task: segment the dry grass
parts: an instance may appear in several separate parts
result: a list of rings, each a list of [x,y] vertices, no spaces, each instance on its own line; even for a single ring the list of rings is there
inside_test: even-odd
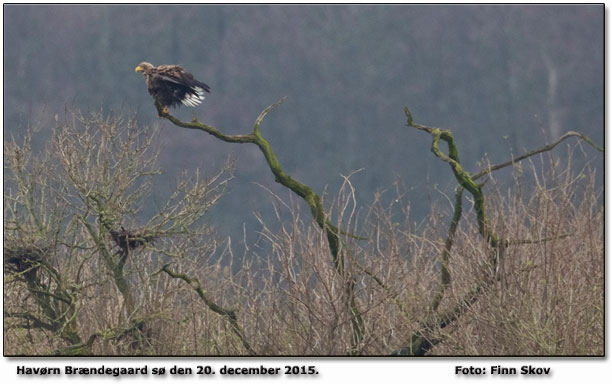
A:
[[[69,346],[64,329],[73,329],[84,343],[95,334],[90,353],[97,355],[242,355],[248,353],[228,318],[212,311],[191,285],[160,271],[167,264],[174,272],[198,279],[206,298],[217,306],[235,311],[240,329],[257,355],[348,355],[354,348],[350,304],[354,295],[362,320],[358,353],[366,355],[387,355],[406,346],[412,335],[421,330],[424,320],[438,316],[431,305],[440,283],[440,257],[452,212],[432,209],[432,216],[416,227],[403,196],[395,191],[380,192],[369,207],[358,207],[349,176],[334,198],[328,198],[329,217],[347,233],[340,242],[349,277],[339,275],[334,267],[325,234],[290,196],[288,202],[272,194],[269,208],[276,210],[277,224],[261,222],[260,243],[238,249],[230,239],[221,242],[200,219],[220,197],[229,178],[219,174],[209,178],[185,177],[179,183],[176,194],[152,217],[144,221],[136,214],[156,175],[155,154],[147,151],[156,142],[141,132],[114,136],[113,142],[103,148],[93,145],[99,137],[89,128],[82,136],[69,139],[75,153],[58,151],[63,169],[49,152],[40,159],[27,152],[29,145],[5,144],[5,156],[23,156],[7,166],[16,188],[5,188],[5,325],[4,342],[6,355],[48,355]],[[544,162],[516,167],[512,186],[490,180],[485,189],[490,220],[499,238],[511,241],[493,272],[490,263],[490,248],[480,236],[470,202],[464,197],[464,210],[448,265],[452,279],[438,310],[452,310],[463,303],[468,292],[494,275],[494,282],[447,327],[428,330],[439,341],[429,353],[436,355],[602,355],[604,351],[604,252],[604,211],[600,191],[595,189],[595,172],[587,168],[573,172],[571,155],[563,165],[547,154]],[[49,323],[28,279],[28,272],[6,266],[13,249],[44,242],[44,263],[36,269],[38,289],[73,298],[69,306],[47,294],[53,308],[58,308],[57,330],[43,329],[34,322],[12,314],[23,312]],[[111,267],[126,257],[122,270],[135,306],[131,310]],[[121,121],[90,120],[91,128],[106,124],[120,129]],[[90,194],[115,198],[104,205],[85,197]],[[112,151],[134,145],[138,151],[121,155]],[[112,160],[128,168],[108,173]],[[148,234],[147,241],[132,241],[135,232]],[[96,155],[79,157],[79,146]],[[129,234],[118,241],[111,234]],[[110,265],[103,252],[113,255]],[[126,147],[119,140],[134,140]],[[93,234],[84,223],[96,228]]]

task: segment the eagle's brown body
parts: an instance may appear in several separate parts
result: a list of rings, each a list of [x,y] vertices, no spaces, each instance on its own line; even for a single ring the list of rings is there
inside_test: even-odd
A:
[[[210,86],[195,79],[193,75],[178,65],[162,65],[155,67],[149,63],[143,62],[135,68],[135,72],[143,72],[149,92],[153,97],[158,105],[167,113],[167,108],[173,106],[181,104],[194,107],[202,102],[205,98],[205,92],[210,93]]]

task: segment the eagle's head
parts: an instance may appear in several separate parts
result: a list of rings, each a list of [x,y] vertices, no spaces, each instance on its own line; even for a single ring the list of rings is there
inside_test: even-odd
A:
[[[147,62],[142,62],[135,68],[135,72],[146,72],[155,67],[151,64]]]

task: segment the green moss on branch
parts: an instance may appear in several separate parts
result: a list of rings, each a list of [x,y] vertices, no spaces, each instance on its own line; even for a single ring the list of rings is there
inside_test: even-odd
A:
[[[163,111],[160,105],[156,104],[159,116],[167,119],[174,124],[183,128],[200,130],[208,133],[220,140],[231,143],[251,143],[257,145],[263,154],[270,169],[276,181],[298,195],[308,204],[313,218],[319,227],[325,231],[336,272],[341,276],[348,279],[351,289],[354,284],[354,279],[345,275],[345,260],[340,251],[339,231],[327,218],[320,196],[314,192],[311,188],[289,176],[283,169],[269,143],[261,134],[261,124],[266,115],[272,110],[282,104],[287,99],[283,98],[263,110],[257,118],[251,133],[246,135],[225,135],[215,127],[201,123],[194,114],[192,122],[184,122]],[[354,335],[353,352],[362,338],[363,332],[363,321],[354,297],[351,293],[350,308],[352,315],[351,321]]]
[[[192,287],[210,310],[224,317],[228,320],[232,327],[233,332],[235,333],[240,340],[243,346],[247,351],[249,355],[255,355],[256,353],[251,346],[238,323],[238,322],[235,310],[226,309],[218,305],[210,299],[207,296],[199,281],[195,278],[191,278],[185,274],[174,272],[168,268],[168,265],[164,265],[161,270],[173,278],[183,280]]]

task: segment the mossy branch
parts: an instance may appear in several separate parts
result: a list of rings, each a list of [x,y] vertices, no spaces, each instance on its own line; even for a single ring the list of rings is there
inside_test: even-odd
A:
[[[474,206],[477,216],[479,232],[491,247],[491,262],[494,271],[497,260],[499,242],[497,236],[490,227],[486,212],[485,198],[480,185],[475,182],[469,173],[464,169],[459,160],[458,149],[451,131],[422,125],[415,123],[409,109],[405,107],[404,111],[407,118],[407,125],[414,128],[429,133],[432,137],[431,150],[436,157],[449,164],[459,185],[456,192],[455,210],[441,256],[440,286],[431,304],[432,314],[429,319],[422,322],[419,328],[410,339],[407,346],[393,354],[423,355],[430,351],[438,341],[431,339],[428,335],[432,329],[442,329],[457,318],[475,301],[482,290],[480,285],[463,300],[464,304],[441,316],[437,312],[445,292],[451,281],[451,277],[447,268],[456,230],[462,214],[462,198],[464,189],[471,193],[474,199]],[[440,148],[440,140],[447,142],[448,154],[444,153]]]
[[[287,98],[283,98],[269,106],[261,112],[255,122],[253,130],[250,134],[242,135],[225,135],[218,129],[214,127],[200,122],[195,115],[191,122],[184,122],[176,118],[163,110],[160,105],[156,103],[159,116],[167,119],[176,125],[183,128],[200,130],[206,132],[223,141],[231,143],[251,143],[257,145],[262,152],[271,171],[275,177],[275,181],[288,188],[299,196],[303,198],[310,208],[312,216],[321,229],[325,229],[336,271],[342,275],[344,274],[344,262],[339,254],[339,237],[340,231],[327,219],[321,199],[310,187],[294,179],[284,171],[269,143],[261,134],[261,123],[268,113],[285,102]]]
[[[200,130],[208,133],[223,141],[234,143],[254,143],[255,138],[253,133],[246,135],[225,135],[216,128],[214,127],[200,122],[195,115],[193,120],[190,122],[184,122],[165,112],[158,103],[155,103],[160,118],[166,118],[174,124],[180,127],[190,129]]]
[[[445,291],[451,283],[451,276],[448,267],[452,247],[454,242],[456,231],[462,215],[462,200],[464,188],[462,186],[458,186],[455,195],[455,206],[453,215],[444,247],[441,254],[440,271],[440,285],[438,291],[435,296],[431,307],[433,311],[437,310],[444,296]]]
[[[76,318],[79,311],[79,302],[71,292],[71,288],[66,288],[63,283],[59,272],[48,261],[48,247],[42,246],[20,246],[5,243],[4,251],[5,271],[10,272],[10,280],[24,282],[29,293],[39,307],[41,311],[5,313],[6,317],[12,317],[27,320],[28,324],[19,324],[20,328],[38,328],[55,332],[60,338],[72,344],[82,342],[76,330]]]
[[[92,350],[94,341],[98,338],[98,334],[92,334],[86,342],[77,343],[64,348],[57,349],[54,353],[54,355],[61,356],[90,356],[94,354]]]
[[[195,115],[191,122],[183,122],[163,110],[160,105],[156,103],[159,116],[168,120],[179,127],[204,131],[223,141],[233,143],[251,143],[257,145],[262,152],[271,171],[275,177],[275,181],[288,188],[302,198],[308,205],[315,221],[321,229],[325,230],[329,245],[331,254],[336,271],[340,276],[345,277],[345,258],[340,254],[339,237],[340,230],[332,225],[327,218],[320,196],[313,191],[310,187],[294,179],[284,171],[269,143],[261,134],[261,123],[268,113],[285,102],[286,98],[284,97],[262,111],[256,120],[252,132],[245,135],[225,135],[217,128],[200,122]],[[363,322],[352,294],[350,306],[352,314],[353,333],[355,337],[354,349],[362,337]]]
[[[477,215],[479,230],[480,234],[489,242],[492,247],[497,247],[498,239],[491,229],[489,225],[486,213],[485,199],[480,185],[475,182],[469,173],[462,166],[459,161],[458,154],[458,150],[451,131],[438,128],[429,127],[414,123],[412,116],[407,107],[404,110],[408,120],[408,125],[417,129],[425,131],[432,135],[432,143],[431,150],[436,156],[450,165],[452,170],[459,185],[470,192],[474,199],[474,205]],[[439,149],[440,140],[446,141],[448,148],[448,156]]]
[[[163,266],[161,270],[173,278],[183,280],[191,286],[209,309],[222,316],[227,318],[231,325],[233,331],[240,340],[243,346],[248,352],[251,355],[255,355],[256,353],[251,346],[238,323],[236,312],[233,310],[227,309],[220,306],[207,297],[205,292],[197,278],[191,278],[185,274],[174,272],[168,268],[168,264]]]
[[[447,130],[416,124],[408,108],[404,109],[408,126],[427,132],[432,135],[431,151],[439,158],[449,164],[459,184],[456,193],[455,210],[441,256],[441,284],[431,306],[432,312],[430,319],[422,322],[419,330],[414,333],[407,346],[393,353],[400,355],[420,355],[425,354],[441,340],[431,338],[427,336],[432,329],[442,329],[460,317],[492,284],[495,280],[494,276],[486,277],[459,302],[457,306],[442,314],[437,313],[446,289],[450,284],[451,278],[447,268],[456,230],[461,217],[462,205],[462,194],[464,189],[468,190],[473,196],[480,234],[491,245],[491,266],[494,271],[500,255],[510,245],[544,242],[552,239],[548,238],[536,240],[504,240],[500,241],[488,222],[486,211],[485,198],[480,186],[475,180],[494,171],[514,164],[536,154],[551,150],[563,141],[571,137],[578,137],[602,153],[602,148],[593,143],[588,137],[580,133],[571,131],[565,134],[552,143],[528,152],[509,161],[489,167],[473,175],[464,170],[459,160],[457,147],[451,132]],[[448,155],[439,149],[440,139],[448,144]],[[568,237],[568,233],[554,238]]]
[[[174,124],[183,128],[200,130],[206,132],[223,141],[231,143],[251,143],[257,145],[263,154],[269,167],[275,178],[275,181],[288,188],[304,199],[309,206],[313,217],[319,226],[326,231],[334,263],[338,271],[342,272],[342,264],[338,257],[339,242],[338,235],[339,231],[327,220],[321,199],[310,187],[290,177],[283,169],[269,143],[261,134],[261,124],[263,120],[271,110],[279,106],[285,102],[286,98],[284,96],[282,99],[264,109],[257,118],[251,133],[244,135],[225,135],[218,129],[214,127],[200,122],[196,117],[190,122],[184,122],[176,118],[163,110],[160,105],[156,104],[159,116],[167,119]]]

